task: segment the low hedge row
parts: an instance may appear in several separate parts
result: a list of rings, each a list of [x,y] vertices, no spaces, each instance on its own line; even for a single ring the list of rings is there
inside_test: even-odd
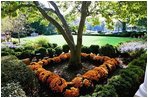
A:
[[[119,55],[117,51],[116,47],[112,46],[113,45],[106,44],[105,46],[99,47],[99,45],[91,45],[90,47],[84,46],[82,46],[81,51],[81,52],[86,53],[92,53],[101,55],[106,56],[113,57],[117,57]]]
[[[85,35],[88,36],[103,36],[116,37],[136,37],[137,38],[145,35],[147,33],[145,32],[136,32],[132,31],[134,32],[123,32],[115,34],[102,34],[104,33],[100,34],[99,33],[97,34],[83,34],[85,37]]]
[[[67,53],[68,53],[70,49],[68,45],[66,45],[66,44],[61,47],[57,46],[57,44],[52,43],[54,44],[47,43],[49,44],[48,46],[49,48],[44,47],[40,47],[36,49],[31,48],[33,47],[24,46],[26,47],[12,48],[14,49],[8,48],[3,48],[2,51],[1,55],[3,56],[10,55],[14,55],[20,59],[30,58],[31,60],[34,57],[38,57],[36,58],[41,59],[47,56],[48,57],[50,57],[59,56],[62,52]],[[118,55],[116,51],[116,48],[111,45],[107,44],[107,45],[100,47],[98,46],[100,45],[91,45],[90,47],[82,46],[81,51],[81,52],[86,53],[91,53],[107,56],[112,57],[116,57]]]
[[[138,89],[139,85],[143,82],[144,73],[146,66],[146,62],[147,56],[144,52],[144,54],[142,54],[139,58],[135,59],[129,64],[128,63],[128,67],[124,69],[121,69],[118,74],[120,74],[114,76],[109,79],[107,84],[103,85],[96,85],[94,92],[92,95],[87,95],[85,96],[101,97],[118,97],[116,96],[123,97],[130,97],[134,96],[134,95]],[[137,63],[140,61],[141,61],[141,63]]]

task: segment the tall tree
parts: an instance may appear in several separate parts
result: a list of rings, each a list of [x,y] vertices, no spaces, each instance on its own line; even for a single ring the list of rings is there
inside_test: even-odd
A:
[[[91,18],[87,18],[93,21],[91,22],[98,25],[99,21],[98,20],[100,15],[103,17],[105,17],[109,27],[111,28],[111,25],[113,25],[112,18],[114,18],[122,21],[123,23],[126,22],[134,23],[133,21],[146,17],[146,10],[147,6],[145,1],[134,1],[129,2],[125,1],[119,2],[103,2],[93,1],[92,3],[89,1],[79,1],[71,2],[55,1],[57,2],[50,1],[47,3],[51,7],[45,7],[44,5],[37,1],[31,2],[27,1],[25,2],[17,1],[19,2],[13,1],[4,1],[6,2],[2,2],[2,17],[8,15],[12,16],[16,16],[19,11],[24,12],[28,15],[29,18],[36,17],[41,17],[41,14],[48,22],[52,23],[63,36],[70,48],[71,57],[69,63],[69,68],[75,68],[77,69],[82,67],[81,62],[81,57],[80,52],[81,54],[82,38],[82,34],[84,30],[85,21],[87,16],[91,16]],[[79,24],[77,27],[77,41],[75,44],[73,37],[71,33],[71,29],[68,22],[70,20],[74,21],[75,20],[74,18],[76,17],[80,20]],[[71,7],[68,5],[70,5],[74,8],[69,8]],[[62,9],[64,9],[63,13]]]
[[[46,19],[55,26],[58,30],[63,36],[70,48],[70,51],[71,57],[69,61],[69,68],[76,69],[78,69],[82,67],[81,60],[81,54],[82,38],[83,28],[85,24],[85,20],[88,14],[88,7],[90,6],[91,2],[89,1],[82,1],[81,4],[80,13],[81,13],[79,25],[78,30],[77,43],[75,43],[69,26],[66,20],[62,14],[58,6],[55,2],[51,1],[48,2],[52,8],[45,8],[41,3],[37,1],[33,1],[33,3],[31,2],[8,2],[1,3],[5,6],[2,6],[2,16],[5,16],[7,12],[11,13],[12,11],[11,15],[15,14],[13,12],[16,12],[18,8],[19,9],[21,10],[22,7],[33,7],[39,11],[45,19]],[[57,18],[58,16],[58,20],[57,20],[52,17],[51,18],[51,14],[47,14],[49,13],[52,13],[53,16],[53,13]],[[12,7],[10,10],[9,7]],[[12,5],[10,6],[6,6],[8,5]]]

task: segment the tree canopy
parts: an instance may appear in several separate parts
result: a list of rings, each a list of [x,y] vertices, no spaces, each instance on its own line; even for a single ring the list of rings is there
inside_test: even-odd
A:
[[[83,31],[84,33],[85,24],[86,20],[92,24],[97,25],[95,24],[99,24],[99,18],[101,17],[106,19],[106,23],[108,24],[108,28],[112,28],[113,24],[113,19],[117,19],[121,21],[125,26],[126,22],[130,23],[135,24],[136,21],[143,18],[146,18],[146,11],[147,7],[146,5],[146,1],[115,1],[117,2],[109,1],[50,1],[46,2],[46,7],[42,2],[36,1],[3,1],[2,4],[2,17],[10,16],[15,17],[21,12],[27,15],[27,19],[32,22],[40,19],[43,20],[43,24],[49,23],[49,22],[54,25],[57,29],[63,36],[70,48],[71,58],[69,64],[72,68],[78,68],[82,67],[81,62],[81,57],[82,35]],[[71,31],[71,26],[70,24],[75,21],[78,21],[78,24],[73,28],[77,30],[77,41],[75,44]]]
[[[136,25],[140,23],[136,23],[138,22],[136,21],[140,22],[140,20],[148,19],[147,18],[146,16],[147,12],[147,5],[146,1],[118,1],[120,2],[114,1],[92,1],[92,2],[89,8],[88,7],[88,12],[89,12],[87,16],[91,16],[86,18],[86,20],[93,25],[98,25],[100,22],[100,17],[101,17],[105,18],[108,28],[110,28],[113,26],[113,22],[112,19],[115,19],[126,22],[130,24]],[[9,15],[14,17],[18,15],[21,11],[22,14],[22,12],[27,15],[28,22],[34,22],[39,20],[40,19],[42,24],[44,24],[47,26],[49,22],[46,21],[41,15],[32,1],[3,1],[2,4],[2,18]],[[61,1],[56,1],[56,5],[57,4],[60,11],[65,18],[66,21],[68,21],[68,25],[74,29],[76,30],[78,27],[78,25],[72,24],[74,21],[79,20],[80,14],[80,1],[65,1],[67,2]],[[44,9],[45,10],[49,12],[47,13],[52,15],[56,21],[57,19],[60,24],[62,24],[61,23],[58,17],[55,14],[51,13],[55,11],[51,8],[51,4],[48,8],[42,4],[42,6]],[[72,6],[69,6],[70,5]]]

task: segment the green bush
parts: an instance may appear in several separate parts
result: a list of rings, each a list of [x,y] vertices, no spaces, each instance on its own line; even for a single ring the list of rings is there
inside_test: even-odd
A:
[[[52,43],[52,48],[56,48],[58,45],[56,43]]]
[[[48,43],[48,47],[51,48],[53,48],[53,44],[52,43]]]
[[[14,50],[7,47],[6,48],[2,48],[2,51],[6,53],[8,53],[12,55],[16,54],[15,53]]]
[[[90,49],[86,46],[82,46],[81,51],[83,53],[88,53],[89,54],[90,53]]]
[[[144,75],[144,71],[139,67],[135,66],[130,66],[130,67],[124,70],[122,70],[120,74],[122,75],[120,76],[123,76],[124,78],[124,76],[132,78],[132,80],[135,80],[132,82],[139,83],[140,83],[139,79]]]
[[[22,87],[22,88],[26,93],[27,96],[37,96],[39,88],[38,80],[35,75],[35,74],[31,69],[26,66],[28,65],[25,65],[22,61],[18,60],[15,56],[5,56],[1,58],[1,85],[3,86],[7,86],[7,83],[16,82],[14,83],[19,82]]]
[[[95,91],[92,95],[92,97],[118,97],[118,93],[117,95],[116,90],[114,87],[115,86],[110,85],[106,85],[102,86],[98,85],[100,86],[97,85],[95,89]]]
[[[119,75],[115,75],[113,76],[109,79],[108,80],[107,84],[103,85],[96,85],[94,92],[92,95],[94,97],[99,96],[104,97],[102,96],[108,97],[112,97],[110,96],[117,97],[115,96],[124,97],[130,97],[134,96],[134,95],[139,87],[139,86],[143,81],[145,68],[144,70],[143,67],[146,66],[147,55],[145,53],[138,56],[140,56],[140,57],[136,59],[134,59],[129,65],[128,63],[128,67],[124,69],[120,69],[118,72]],[[142,66],[143,65],[145,66]]]
[[[23,52],[24,48],[22,47],[18,47],[20,48],[14,48],[14,51],[17,52]]]
[[[55,52],[55,50],[51,48],[49,48],[47,49],[48,53],[48,56],[52,58]]]
[[[10,83],[7,83],[6,86],[2,86],[1,91],[1,96],[4,97],[26,97],[25,93],[20,84],[19,83],[19,82],[14,83],[14,82]]]
[[[129,66],[134,66],[132,65],[137,66],[138,66],[142,68],[144,70],[146,66],[145,60],[135,59],[131,62],[130,62]]]
[[[89,47],[90,51],[91,52],[97,54],[98,54],[99,50],[99,45],[92,45]]]
[[[100,50],[100,55],[108,56],[111,57],[115,57],[116,55],[116,50],[112,45],[106,44],[106,45],[101,47]]]
[[[24,50],[34,50],[34,47],[33,46],[25,45],[24,48]]]
[[[60,47],[56,47],[55,49],[55,53],[57,56],[61,54],[62,52],[62,48]]]
[[[1,56],[11,55],[9,53],[9,52],[1,51]]]
[[[108,80],[108,85],[111,85],[115,87],[113,88],[115,88],[118,95],[118,96],[123,97],[127,97],[125,96],[131,97],[129,96],[134,96],[134,95],[136,92],[138,88],[142,81],[141,78],[142,80],[144,73],[144,69],[143,71],[140,67],[133,65],[129,66],[128,68],[120,70],[120,74],[119,72],[120,75],[113,76],[112,78]]]
[[[66,44],[62,46],[62,49],[64,53],[68,53],[70,49],[68,45]]]
[[[147,55],[148,54],[145,53],[141,54],[139,59],[142,60],[148,61],[147,60]]]
[[[22,58],[21,57],[22,52],[15,52],[15,56],[18,58]]]
[[[129,96],[130,92],[130,90],[132,86],[129,81],[126,80],[119,75],[120,76],[115,76],[110,79],[108,85],[110,85],[114,86],[115,90],[116,88],[116,94],[117,92],[118,96],[122,97],[125,96]],[[128,77],[128,76],[127,75],[127,77]]]
[[[139,54],[140,58],[139,56],[137,59],[132,60],[129,64],[129,66],[138,66],[142,69],[145,70],[146,68],[147,58],[147,54],[146,53],[140,54],[140,52],[136,53]],[[136,57],[138,56],[137,54]]]
[[[18,54],[15,55],[20,59],[25,59],[25,58],[32,58],[34,55],[33,51],[32,50],[25,50],[25,51],[23,51],[21,54],[19,52],[17,52]],[[19,55],[20,54],[20,55]]]
[[[42,47],[39,48],[35,50],[35,55],[39,54],[41,58],[45,57],[47,54],[46,48]]]
[[[132,51],[130,54],[130,56],[133,58],[131,59],[135,59],[138,58],[141,54],[145,53],[145,50],[143,49],[137,49],[139,50]]]

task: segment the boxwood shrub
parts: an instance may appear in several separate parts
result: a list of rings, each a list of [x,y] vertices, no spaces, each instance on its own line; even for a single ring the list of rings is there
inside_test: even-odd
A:
[[[68,45],[66,44],[65,43],[62,47],[62,49],[64,53],[68,53],[70,49]]]
[[[1,58],[1,85],[3,86],[7,86],[7,83],[10,83],[15,82],[13,83],[19,82],[22,87],[22,88],[25,92],[27,96],[36,96],[38,95],[38,91],[40,86],[39,85],[38,80],[35,75],[35,74],[31,69],[26,66],[28,65],[25,65],[22,61],[18,60],[15,56],[9,55],[11,56],[5,56]]]
[[[35,50],[35,55],[38,55],[42,58],[46,56],[47,54],[46,48],[42,47],[39,48]]]
[[[99,48],[99,45],[92,45],[89,47],[90,51],[91,52],[97,54],[98,54],[100,46]]]
[[[107,44],[106,45],[101,47],[100,50],[100,55],[102,55],[112,57],[116,57],[116,48],[115,50],[114,46]]]
[[[47,48],[48,56],[51,58],[54,56],[55,50],[51,48]]]
[[[56,47],[55,50],[55,55],[58,56],[62,53],[62,49],[59,45],[59,47]]]
[[[116,92],[116,88],[115,90],[114,86],[110,85],[106,85],[104,86],[100,85],[96,85],[95,90],[95,91],[92,95],[92,97],[118,97],[118,94]]]
[[[52,48],[56,48],[58,45],[56,43],[52,43]]]
[[[81,51],[81,52],[86,53],[88,53],[89,55],[90,51],[89,47],[85,46],[82,46]]]

